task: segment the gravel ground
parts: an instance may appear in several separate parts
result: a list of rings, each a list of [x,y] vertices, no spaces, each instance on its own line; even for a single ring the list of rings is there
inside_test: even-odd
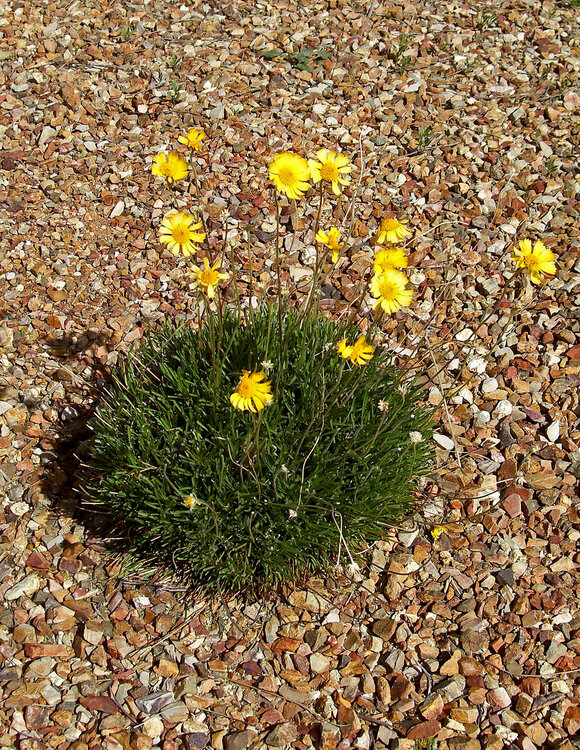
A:
[[[39,0],[30,4],[5,2],[0,17],[0,271],[0,602],[0,747],[28,749],[213,748],[422,748],[430,737],[442,748],[572,748],[580,732],[579,499],[580,438],[578,392],[580,373],[578,161],[580,110],[578,9],[565,2],[431,3],[343,2],[192,2],[178,7],[161,0],[145,4]],[[109,544],[75,511],[71,450],[77,448],[96,379],[140,336],[146,323],[163,315],[188,316],[193,296],[181,263],[158,245],[154,234],[167,196],[150,174],[151,157],[193,124],[209,133],[200,157],[207,226],[216,249],[223,242],[225,221],[240,264],[248,268],[245,232],[250,227],[256,284],[263,289],[271,278],[275,210],[265,182],[267,161],[284,147],[312,156],[320,147],[340,147],[355,160],[353,244],[325,287],[324,314],[339,315],[349,307],[369,262],[370,240],[386,210],[408,217],[412,231],[410,279],[419,292],[411,314],[397,314],[384,329],[387,344],[400,347],[401,362],[428,370],[430,402],[437,408],[438,469],[420,488],[422,511],[360,558],[360,573],[339,568],[261,601],[202,601],[163,581],[124,573]],[[521,293],[522,313],[509,322],[510,298],[481,326],[482,310],[510,278],[509,248],[522,238],[542,239],[557,255],[558,276],[548,285]],[[295,300],[308,288],[313,234],[309,228],[299,240],[284,239],[284,284]],[[424,346],[413,354],[415,338],[425,328],[435,360],[449,364],[441,375]],[[312,48],[311,71],[300,65],[305,48]]]

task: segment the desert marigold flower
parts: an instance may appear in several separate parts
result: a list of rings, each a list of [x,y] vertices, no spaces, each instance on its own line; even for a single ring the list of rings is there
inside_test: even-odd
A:
[[[186,135],[181,135],[177,138],[179,142],[188,146],[194,151],[200,151],[201,147],[201,142],[205,137],[206,135],[204,131],[196,128],[191,128]]]
[[[407,283],[407,277],[400,271],[390,268],[386,268],[382,273],[374,275],[371,281],[371,295],[378,299],[374,306],[375,311],[380,307],[386,313],[391,314],[396,312],[405,306],[409,306],[413,297],[413,290],[405,288]]]
[[[362,365],[367,364],[373,356],[374,351],[374,347],[366,342],[366,338],[363,333],[352,346],[346,344],[347,340],[346,338],[339,342],[337,346],[339,352],[344,359],[348,359],[354,364]]]
[[[349,181],[342,176],[348,174],[353,171],[349,159],[345,154],[326,149],[322,149],[317,152],[318,161],[309,159],[308,164],[310,168],[311,178],[315,184],[323,180],[331,183],[332,189],[335,195],[340,195],[341,191],[340,185],[348,185]]]
[[[442,535],[440,534],[446,533],[446,531],[445,527],[441,526],[435,526],[430,532],[433,539],[435,541]]]
[[[376,253],[374,261],[374,269],[375,273],[379,273],[388,268],[406,268],[408,265],[408,259],[403,249],[401,248],[383,248]]]
[[[207,258],[204,258],[204,267],[200,268],[194,265],[190,266],[190,273],[199,286],[205,291],[209,299],[213,299],[215,295],[215,290],[218,284],[223,280],[228,279],[230,274],[218,271],[219,261],[212,266],[210,266]]]
[[[340,240],[341,231],[336,227],[331,227],[327,233],[321,230],[318,231],[315,237],[316,240],[324,244],[333,251],[332,258],[332,262],[335,264],[338,259],[339,251],[343,244]]]
[[[274,183],[277,190],[291,199],[300,199],[309,188],[310,171],[306,159],[292,152],[284,152],[275,156],[269,167],[269,174],[270,178]]]
[[[160,226],[158,234],[160,242],[167,245],[168,249],[176,256],[181,252],[186,258],[196,252],[195,243],[199,243],[203,241],[206,236],[205,232],[197,232],[202,226],[202,222],[195,223],[195,217],[187,212],[169,212],[163,219]]]
[[[239,385],[234,393],[231,394],[230,401],[233,407],[244,411],[247,410],[254,412],[260,411],[267,405],[271,403],[273,399],[271,392],[271,381],[265,381],[266,376],[263,370],[250,373],[249,371],[243,370]]]
[[[152,174],[164,178],[169,184],[184,178],[189,174],[186,160],[179,154],[175,151],[170,151],[169,153],[161,152],[154,157],[152,168]]]
[[[556,275],[555,256],[541,241],[536,241],[532,248],[532,242],[527,239],[519,242],[519,248],[513,248],[512,259],[518,268],[522,268],[534,284],[541,284]]]
[[[405,239],[411,235],[410,231],[405,226],[408,222],[408,220],[398,220],[395,218],[384,218],[381,222],[376,239],[377,244],[382,245],[387,243],[394,244]]]

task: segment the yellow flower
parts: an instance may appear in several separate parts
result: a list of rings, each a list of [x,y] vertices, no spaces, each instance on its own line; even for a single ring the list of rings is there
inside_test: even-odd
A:
[[[349,159],[345,154],[326,149],[322,149],[317,152],[318,161],[308,159],[312,181],[317,183],[323,180],[331,183],[332,189],[335,195],[340,195],[341,191],[340,184],[344,185],[348,185],[349,181],[342,176],[349,173],[353,170]]]
[[[333,251],[332,258],[332,262],[335,263],[338,259],[339,251],[344,243],[340,242],[339,241],[341,233],[337,227],[331,227],[327,233],[321,230],[319,230],[314,238],[319,242],[324,243],[327,247]]]
[[[389,314],[397,312],[401,307],[410,305],[413,295],[413,290],[405,288],[407,283],[407,277],[400,271],[390,268],[386,268],[382,273],[374,275],[371,281],[371,296],[378,298],[374,306],[375,311],[380,307],[385,312]]]
[[[170,184],[177,180],[185,178],[188,173],[187,161],[181,155],[174,151],[170,151],[169,153],[161,152],[154,157],[154,162],[152,166],[152,174],[164,178]]]
[[[251,372],[243,370],[239,385],[234,393],[231,394],[230,401],[233,407],[237,409],[255,412],[259,411],[272,402],[273,398],[271,394],[271,381],[265,381],[266,376],[264,371]]]
[[[194,151],[201,151],[201,141],[206,137],[205,131],[193,128],[188,131],[187,135],[181,135],[178,137],[178,141],[183,144],[187,145]]]
[[[400,221],[395,218],[387,218],[382,220],[380,226],[376,239],[376,243],[380,245],[387,243],[394,244],[405,239],[411,235],[411,234],[404,224],[408,224],[408,220],[402,220]]]
[[[533,247],[531,241],[527,239],[519,242],[519,248],[513,248],[512,259],[518,268],[524,269],[525,273],[530,276],[531,283],[538,284],[549,280],[556,274],[555,255],[540,241],[536,241]]]
[[[365,365],[373,357],[374,347],[367,343],[365,335],[361,335],[357,340],[354,345],[350,346],[346,344],[347,338],[343,339],[338,345],[338,351],[344,359],[349,359],[354,364]]]
[[[403,249],[401,248],[384,248],[376,253],[374,261],[374,269],[375,273],[380,273],[388,268],[406,268],[408,265],[408,259]]]
[[[206,236],[205,232],[197,232],[202,226],[201,222],[195,223],[195,217],[187,212],[169,212],[163,219],[160,226],[158,235],[160,242],[167,245],[168,249],[176,256],[180,252],[186,257],[195,253],[196,249],[195,244],[203,241]]]
[[[276,189],[291,199],[300,199],[309,188],[310,171],[306,159],[298,155],[291,152],[284,152],[275,156],[269,167],[269,173],[270,179],[274,182]]]
[[[196,281],[198,285],[202,287],[207,294],[209,299],[213,299],[215,295],[215,287],[223,280],[229,278],[229,274],[220,272],[218,269],[219,261],[210,267],[208,260],[204,257],[204,268],[202,269],[194,265],[190,267],[190,274]]]
[[[442,535],[440,534],[446,533],[446,528],[442,526],[435,526],[430,532],[433,539],[435,541]]]
[[[200,501],[194,496],[190,494],[183,502],[183,505],[188,508],[191,509],[196,506],[200,504]]]

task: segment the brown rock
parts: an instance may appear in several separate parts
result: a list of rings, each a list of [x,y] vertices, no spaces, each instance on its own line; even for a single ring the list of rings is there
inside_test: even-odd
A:
[[[406,737],[411,740],[431,738],[437,735],[437,733],[441,730],[441,726],[438,721],[434,720],[422,722],[413,726],[407,733]]]
[[[450,714],[451,718],[463,724],[472,724],[478,721],[479,711],[475,708],[465,708],[459,707],[451,709]]]
[[[472,657],[464,656],[459,661],[459,673],[466,677],[472,677],[470,676],[480,675],[484,673],[484,666],[478,661]]]
[[[281,637],[276,639],[272,645],[272,649],[275,653],[279,654],[283,652],[289,652],[293,653],[297,650],[301,643],[301,641],[293,638],[285,637]]]
[[[512,494],[502,500],[501,504],[503,508],[511,518],[515,518],[517,516],[521,514],[521,497],[517,494]]]
[[[536,677],[526,677],[519,682],[519,686],[522,691],[527,694],[534,698],[538,697],[540,694],[541,686],[541,682],[540,678]]]
[[[109,715],[117,714],[121,712],[116,702],[106,695],[93,695],[95,696],[80,697],[80,703],[91,711],[95,711]]]
[[[436,719],[443,711],[444,703],[440,693],[433,693],[427,697],[419,707],[419,711],[424,718],[429,721]]]
[[[443,663],[439,670],[440,674],[447,676],[451,676],[459,673],[459,660],[462,655],[462,651],[458,649],[453,652],[452,657]]]
[[[569,706],[565,713],[563,722],[567,732],[571,737],[580,733],[580,706]]]
[[[265,740],[266,745],[274,747],[286,747],[297,739],[298,735],[297,729],[295,725],[291,723],[287,723],[283,724],[280,724],[270,731]]]
[[[251,730],[246,730],[234,733],[223,736],[223,744],[224,750],[244,750],[253,744],[258,737],[257,733]]]
[[[511,704],[511,699],[505,688],[499,687],[492,690],[488,691],[487,700],[492,711],[497,711],[509,707]]]
[[[43,644],[37,644],[27,643],[23,645],[25,654],[28,658],[34,659],[44,657],[63,657],[67,656],[72,657],[73,651],[71,647],[59,644],[51,644],[47,643]]]
[[[50,567],[50,562],[44,554],[37,550],[34,550],[29,556],[26,561],[26,566],[36,569],[45,570]]]
[[[523,717],[527,717],[531,710],[533,705],[534,701],[532,697],[526,693],[523,692],[518,695],[515,706],[517,712]]]

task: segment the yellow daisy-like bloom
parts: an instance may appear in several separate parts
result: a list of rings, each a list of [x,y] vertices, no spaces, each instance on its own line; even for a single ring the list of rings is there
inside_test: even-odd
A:
[[[231,394],[230,401],[233,407],[243,411],[248,410],[254,412],[261,411],[264,407],[272,402],[273,398],[271,391],[271,381],[265,381],[266,375],[264,371],[256,371],[251,373],[243,369],[239,385],[234,393]]]
[[[339,241],[341,233],[337,227],[331,227],[327,233],[321,230],[318,231],[315,237],[316,240],[324,244],[333,251],[332,258],[332,262],[335,263],[338,259],[340,249],[344,243],[340,242]]]
[[[518,268],[524,269],[525,273],[529,276],[532,283],[539,284],[549,280],[556,275],[555,256],[541,241],[536,241],[533,247],[531,241],[527,239],[519,242],[519,248],[514,248],[512,254],[512,259]]]
[[[347,339],[346,338],[338,343],[338,351],[344,359],[348,359],[354,364],[362,365],[367,364],[373,356],[374,352],[374,347],[366,342],[366,338],[363,333],[352,346],[347,345]]]
[[[203,130],[193,128],[188,131],[187,135],[181,135],[177,138],[179,142],[188,146],[194,151],[201,151],[201,141],[205,138],[206,134]]]
[[[342,176],[353,171],[349,159],[345,154],[326,149],[322,149],[317,152],[318,161],[308,159],[312,181],[317,183],[323,180],[331,183],[332,189],[335,195],[340,195],[341,191],[340,185],[348,185],[349,181]]]
[[[405,306],[409,306],[412,300],[414,292],[410,289],[406,289],[407,277],[400,271],[390,268],[386,268],[382,273],[374,275],[371,281],[371,296],[378,298],[374,306],[375,311],[381,308],[386,313],[391,314],[396,312]]]
[[[186,160],[180,154],[175,151],[170,151],[169,153],[161,152],[154,157],[152,168],[152,174],[164,178],[169,184],[184,178],[188,175],[188,168]]]
[[[218,284],[223,280],[229,278],[229,274],[218,271],[219,261],[210,267],[208,260],[204,258],[204,269],[191,265],[190,273],[200,287],[206,292],[209,299],[213,299],[215,295],[215,290]]]
[[[206,236],[205,232],[201,232],[195,231],[202,227],[202,222],[195,223],[195,217],[187,212],[170,212],[163,219],[160,226],[158,234],[160,242],[167,245],[168,249],[176,256],[181,252],[186,258],[195,253],[196,249],[195,243],[202,242]]]
[[[408,220],[402,220],[400,221],[395,218],[387,218],[382,220],[380,226],[376,239],[377,244],[382,245],[387,243],[394,244],[405,239],[411,235],[410,231],[405,226],[408,222]]]
[[[435,541],[444,533],[446,533],[446,528],[442,526],[435,526],[430,532],[433,539]]]
[[[384,248],[376,253],[374,261],[374,269],[375,273],[380,273],[388,268],[406,268],[408,265],[408,259],[403,249],[401,248]]]
[[[277,190],[291,199],[300,199],[309,188],[310,171],[306,159],[292,152],[284,152],[275,156],[269,167],[269,174],[270,178],[274,183]]]

